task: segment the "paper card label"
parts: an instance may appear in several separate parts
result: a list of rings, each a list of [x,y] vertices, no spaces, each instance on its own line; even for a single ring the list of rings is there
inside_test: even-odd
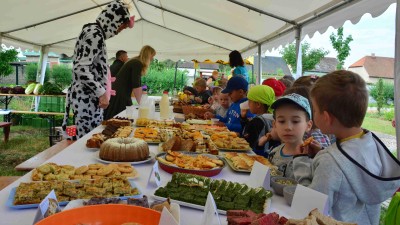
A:
[[[305,217],[308,216],[309,212],[317,207],[320,212],[324,212],[327,203],[328,197],[327,195],[319,192],[310,188],[301,185],[297,185],[295,193],[293,199],[291,207],[291,214],[292,218],[296,219],[300,219]],[[312,199],[312,201],[309,200]]]
[[[260,187],[264,187],[266,189],[270,190],[270,172],[269,167],[262,164],[257,161],[255,161],[253,166],[252,169],[249,180],[248,185],[254,188]]]
[[[160,187],[162,185],[161,181],[161,177],[159,171],[159,165],[157,160],[153,165],[152,170],[149,176],[147,184],[149,187],[150,182],[152,179],[156,181],[157,187]]]
[[[56,208],[59,208],[58,202],[54,190],[52,190],[39,205],[40,211],[44,217],[49,208],[49,206],[54,207],[55,204]],[[53,199],[54,200],[49,200],[49,199]],[[55,199],[55,203],[54,201]]]
[[[202,224],[207,224],[211,225],[216,224],[221,225],[221,223],[217,209],[215,201],[211,193],[212,192],[208,192],[207,200],[205,206],[202,221],[201,225]],[[215,221],[215,216],[217,219],[217,224]]]
[[[177,225],[179,224],[174,217],[169,211],[166,207],[164,207],[161,214],[160,220],[158,225]]]

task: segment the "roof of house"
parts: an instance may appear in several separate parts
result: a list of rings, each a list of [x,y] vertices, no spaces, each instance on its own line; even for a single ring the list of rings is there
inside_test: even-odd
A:
[[[394,78],[394,58],[387,57],[371,56],[365,56],[349,66],[349,68],[364,67],[370,77],[385,78]]]
[[[336,67],[338,63],[338,61],[336,58],[330,57],[325,57],[320,60],[320,61],[313,69],[308,72],[315,72],[324,73],[328,73],[336,70]]]
[[[25,57],[40,57],[40,52],[30,51],[27,50],[27,51],[22,52]],[[49,52],[48,55],[48,57],[51,57],[56,58],[60,57],[57,53],[51,52]]]
[[[262,73],[273,74],[277,74],[279,69],[283,71],[284,75],[292,75],[288,66],[284,59],[281,57],[270,56],[266,56],[261,58],[262,69]],[[257,71],[258,65],[258,56],[254,56],[254,70]]]
[[[219,68],[219,64],[213,64],[203,63],[199,63],[198,69],[203,69],[218,70]],[[185,62],[187,61],[180,63],[178,65],[179,68],[181,68],[194,69],[194,63],[192,62]]]

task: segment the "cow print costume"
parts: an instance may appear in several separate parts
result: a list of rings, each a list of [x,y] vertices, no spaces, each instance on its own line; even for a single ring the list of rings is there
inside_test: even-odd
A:
[[[129,21],[129,12],[127,7],[121,2],[116,0],[109,3],[96,19],[96,23],[91,23],[84,25],[76,43],[73,59],[73,78],[72,83],[68,90],[65,114],[62,127],[65,135],[66,127],[68,123],[68,116],[71,108],[72,110],[76,126],[76,139],[81,137],[88,133],[96,127],[100,125],[103,118],[103,110],[99,106],[99,97],[103,95],[106,91],[107,73],[108,68],[106,46],[105,40],[116,35],[119,27],[124,23]]]

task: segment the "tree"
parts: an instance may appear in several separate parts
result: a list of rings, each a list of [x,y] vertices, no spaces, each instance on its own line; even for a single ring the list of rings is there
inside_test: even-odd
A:
[[[330,38],[333,47],[337,52],[337,58],[339,62],[337,66],[337,69],[343,69],[344,62],[347,57],[349,56],[351,49],[349,45],[349,43],[354,40],[353,39],[351,35],[347,36],[344,40],[343,33],[343,27],[341,27],[337,29],[337,34],[331,33]]]
[[[310,44],[306,42],[301,45],[302,53],[302,65],[303,71],[308,71],[313,69],[320,61],[323,58],[330,52],[322,48],[316,49],[311,49]],[[296,49],[295,44],[290,44],[280,51],[280,53],[286,62],[291,68],[293,73],[296,73],[297,67]]]
[[[378,114],[381,114],[381,110],[384,104],[385,104],[384,89],[384,84],[382,79],[379,79],[377,85],[377,96],[376,100],[377,102],[377,106]]]
[[[64,88],[70,85],[72,81],[72,69],[71,67],[66,65],[61,64],[59,65],[54,65],[52,68],[51,72],[51,76],[54,82],[55,83],[59,85],[63,88]]]
[[[9,75],[13,72],[13,69],[11,65],[10,66],[10,62],[16,61],[17,59],[18,52],[14,49],[4,50],[2,49],[0,52],[0,77],[5,77]]]

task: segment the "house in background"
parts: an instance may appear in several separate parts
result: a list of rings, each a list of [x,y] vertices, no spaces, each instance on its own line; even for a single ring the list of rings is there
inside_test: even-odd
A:
[[[383,79],[385,81],[393,83],[394,81],[394,58],[386,57],[381,57],[377,56],[376,57],[374,53],[369,56],[365,56],[351,65],[349,66],[348,70],[354,72],[358,74],[368,83],[376,83],[379,79]]]
[[[265,79],[265,75],[274,76],[278,75],[281,76],[288,75],[292,75],[292,74],[285,60],[281,57],[269,56],[266,56],[261,58],[262,71],[263,79]],[[254,67],[254,73],[256,73],[258,69],[258,56],[254,56],[254,64],[253,69]]]
[[[336,58],[330,57],[325,57],[321,59],[321,60],[315,67],[315,68],[309,71],[305,71],[304,70],[303,75],[307,76],[308,75],[314,75],[321,76],[336,70],[336,67],[338,63],[338,61]]]
[[[32,51],[27,51],[29,50],[22,52],[23,55],[24,56],[20,58],[19,57],[20,61],[29,63],[30,62],[39,62],[40,56],[40,52]],[[58,65],[60,56],[58,54],[51,52],[49,52],[48,57],[48,63],[50,67],[50,68],[54,65]]]

